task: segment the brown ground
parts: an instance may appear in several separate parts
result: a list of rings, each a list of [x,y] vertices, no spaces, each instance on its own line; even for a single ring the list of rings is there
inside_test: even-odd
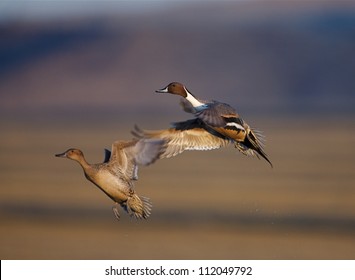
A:
[[[112,202],[93,185],[85,179],[79,166],[71,161],[55,158],[54,154],[73,146],[83,150],[89,162],[99,162],[103,156],[102,149],[118,138],[129,139],[129,128],[113,121],[102,126],[94,124],[89,128],[78,124],[58,123],[54,126],[43,120],[36,124],[2,119],[0,124],[3,131],[0,142],[1,185],[0,190],[0,255],[1,259],[355,259],[355,150],[353,146],[355,142],[354,121],[329,118],[323,121],[301,120],[263,120],[260,126],[267,134],[267,151],[274,164],[274,169],[270,168],[266,162],[244,157],[231,147],[217,151],[203,152],[187,152],[172,159],[159,161],[153,166],[141,168],[136,188],[139,193],[150,197],[154,204],[152,215],[147,221],[132,220],[121,210],[121,221],[117,223],[111,211]],[[152,122],[151,128],[161,127],[160,123]]]

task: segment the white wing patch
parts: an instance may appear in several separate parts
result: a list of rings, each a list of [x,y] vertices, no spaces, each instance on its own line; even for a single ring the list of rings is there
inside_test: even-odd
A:
[[[239,130],[245,131],[244,127],[239,124],[238,124],[234,122],[229,122],[225,125],[228,126],[233,126],[237,128]]]

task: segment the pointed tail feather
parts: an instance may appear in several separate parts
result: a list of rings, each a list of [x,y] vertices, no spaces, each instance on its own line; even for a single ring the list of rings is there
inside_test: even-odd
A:
[[[263,144],[259,139],[257,136],[258,133],[260,137],[261,137],[259,132],[255,133],[250,129],[247,134],[247,136],[244,141],[244,145],[253,150],[258,154],[256,154],[257,156],[259,155],[263,158],[269,163],[272,168],[273,166],[271,162],[268,158],[267,154],[264,152],[263,148]]]
[[[267,155],[263,150],[264,144],[263,145],[264,137],[259,131],[250,129],[248,126],[246,130],[247,132],[246,136],[244,140],[244,141],[235,143],[235,147],[241,152],[246,155],[255,156],[259,158],[260,155],[263,158],[269,163],[272,168],[273,166]]]

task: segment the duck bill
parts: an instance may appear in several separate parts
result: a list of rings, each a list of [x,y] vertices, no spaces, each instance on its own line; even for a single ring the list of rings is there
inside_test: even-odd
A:
[[[157,93],[168,93],[168,87],[165,87],[165,88],[154,91]]]
[[[55,154],[56,157],[66,158],[66,152],[58,154]]]

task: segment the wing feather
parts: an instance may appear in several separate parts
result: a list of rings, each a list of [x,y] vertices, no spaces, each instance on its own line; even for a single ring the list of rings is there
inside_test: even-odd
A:
[[[134,131],[131,132],[138,138],[159,139],[165,140],[167,144],[165,151],[161,155],[162,158],[167,158],[175,156],[187,150],[208,150],[217,149],[226,146],[230,143],[230,140],[205,125],[198,118],[186,121],[174,123],[171,128],[163,130],[142,130],[136,126]]]
[[[147,165],[151,164],[159,158],[160,154],[164,151],[165,147],[165,141],[157,139],[143,139],[137,140],[130,141],[117,141],[112,144],[112,151],[110,161],[112,168],[116,174],[124,175],[128,177],[129,179],[134,180],[138,180],[138,164],[143,165]]]
[[[205,123],[210,126],[219,127],[223,127],[227,125],[228,121],[228,119],[233,118],[239,118],[239,116],[236,112],[234,108],[227,104],[214,101],[215,102],[207,103],[208,107],[196,113],[195,115]]]

